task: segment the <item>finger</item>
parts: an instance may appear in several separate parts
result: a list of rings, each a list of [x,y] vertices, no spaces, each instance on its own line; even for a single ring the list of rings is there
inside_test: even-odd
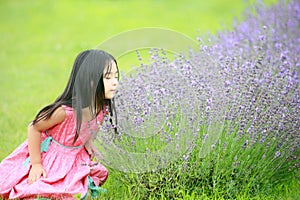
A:
[[[33,176],[31,175],[29,175],[28,179],[28,183],[31,184],[33,183]]]
[[[40,179],[40,175],[35,175],[37,176],[34,175],[30,177],[29,180],[30,185],[31,184],[35,182]]]
[[[35,182],[35,178],[33,177],[32,177],[28,179],[29,184],[31,184]]]
[[[43,170],[43,174],[42,172],[43,176],[43,178],[47,178],[47,174],[45,170]]]

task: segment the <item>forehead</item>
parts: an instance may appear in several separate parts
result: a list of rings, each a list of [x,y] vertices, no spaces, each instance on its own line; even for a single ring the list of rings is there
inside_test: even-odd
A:
[[[118,73],[118,69],[116,63],[114,61],[110,61],[110,63],[105,67],[104,72],[105,73]]]

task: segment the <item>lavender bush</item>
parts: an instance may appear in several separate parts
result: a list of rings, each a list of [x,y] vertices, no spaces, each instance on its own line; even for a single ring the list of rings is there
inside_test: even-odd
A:
[[[235,25],[233,31],[220,33],[203,42],[199,37],[200,45],[199,51],[190,51],[189,56],[177,55],[174,59],[170,59],[165,51],[154,49],[150,52],[152,63],[143,64],[128,75],[123,74],[120,89],[116,98],[119,134],[111,140],[110,123],[105,124],[98,137],[97,144],[102,153],[101,159],[113,170],[120,171],[118,178],[127,186],[133,197],[142,199],[195,197],[236,198],[244,195],[253,196],[258,192],[264,191],[266,194],[279,185],[283,184],[299,176],[300,118],[299,112],[300,104],[299,96],[300,38],[300,1],[280,1],[274,6],[267,8],[260,4],[256,6],[256,15],[249,14],[246,21]]]

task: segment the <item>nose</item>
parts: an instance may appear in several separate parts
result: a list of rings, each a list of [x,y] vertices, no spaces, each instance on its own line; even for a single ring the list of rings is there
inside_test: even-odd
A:
[[[118,84],[118,80],[119,79],[115,78],[112,83],[114,86]]]

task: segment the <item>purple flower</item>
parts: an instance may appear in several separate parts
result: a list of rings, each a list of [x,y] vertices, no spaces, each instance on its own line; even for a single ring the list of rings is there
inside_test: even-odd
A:
[[[274,157],[275,158],[279,157],[281,154],[279,151],[276,151]]]
[[[280,2],[269,8],[257,7],[257,15],[249,15],[244,22],[234,25],[232,31],[224,31],[215,36],[211,36],[209,45],[201,45],[198,51],[190,51],[189,55],[175,55],[174,60],[170,61],[163,50],[151,49],[149,54],[151,61],[135,68],[131,73],[122,75],[119,90],[115,98],[118,120],[118,128],[123,142],[128,141],[127,146],[138,146],[139,142],[144,144],[146,139],[158,137],[161,143],[152,143],[160,147],[173,146],[175,152],[179,155],[184,146],[195,144],[195,133],[196,131],[205,143],[212,133],[208,132],[201,133],[196,130],[203,126],[208,130],[218,122],[224,122],[229,130],[227,134],[237,133],[239,137],[248,136],[242,147],[251,147],[252,144],[269,145],[264,143],[274,137],[278,147],[273,153],[275,158],[279,158],[283,145],[291,155],[299,148],[300,113],[299,58],[300,44],[299,33],[300,27],[300,7],[298,1],[292,1],[286,3]],[[104,124],[103,132],[111,130],[111,124]],[[135,140],[129,137],[141,137]],[[209,144],[214,149],[216,144]],[[203,40],[198,36],[199,41]]]

